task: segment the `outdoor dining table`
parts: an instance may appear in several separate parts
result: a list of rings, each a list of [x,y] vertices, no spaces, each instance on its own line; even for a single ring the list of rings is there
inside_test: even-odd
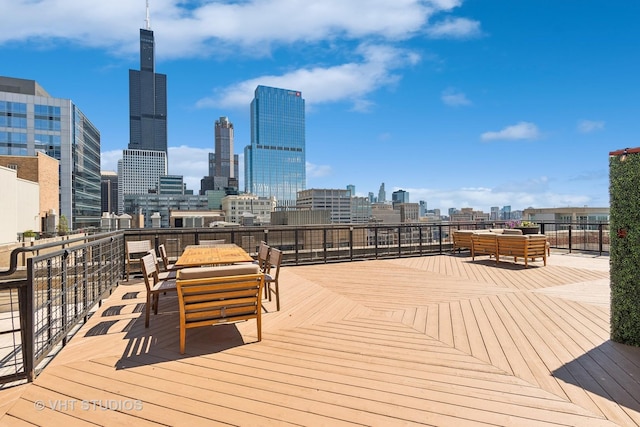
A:
[[[201,245],[188,245],[177,260],[175,266],[179,268],[190,267],[195,267],[209,265],[217,265],[232,264],[242,262],[252,262],[253,258],[242,248],[235,244],[222,244],[213,246]]]

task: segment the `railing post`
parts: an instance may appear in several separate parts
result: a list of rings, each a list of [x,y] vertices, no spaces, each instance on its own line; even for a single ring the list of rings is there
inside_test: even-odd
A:
[[[299,263],[299,230],[297,227],[294,232],[295,240],[294,244],[295,248],[295,264],[298,265]]]
[[[572,223],[569,223],[568,235],[568,239],[569,253],[572,253],[572,233],[573,227]]]
[[[325,228],[323,228],[323,251],[324,263],[327,263],[327,229]]]
[[[602,256],[603,248],[603,225],[601,220],[600,223],[598,225],[598,232],[599,238],[598,236],[599,248],[599,256]]]
[[[33,261],[30,257],[27,262],[27,281],[25,286],[20,287],[19,301],[19,305],[21,328],[21,335],[23,350],[24,368],[27,380],[32,383],[35,378],[35,356],[34,349],[35,345],[34,320],[34,284]]]
[[[61,294],[61,307],[62,325],[66,325],[67,321],[68,313],[67,294],[66,296],[67,288],[67,284],[68,274],[67,270],[68,266],[68,258],[69,252],[65,249],[62,259],[61,284],[60,282]],[[66,346],[67,339],[67,335],[65,334],[62,340],[62,345]]]
[[[378,259],[378,227],[376,226],[374,226],[374,236],[375,254],[375,259]]]
[[[351,226],[349,229],[349,243],[350,257],[350,261],[353,261],[353,234],[354,228]]]
[[[53,271],[51,259],[48,259],[47,262],[47,301],[51,301],[53,296],[52,290],[53,288]],[[52,337],[51,325],[53,324],[52,309],[53,309],[52,304],[47,304],[47,341],[51,341]]]

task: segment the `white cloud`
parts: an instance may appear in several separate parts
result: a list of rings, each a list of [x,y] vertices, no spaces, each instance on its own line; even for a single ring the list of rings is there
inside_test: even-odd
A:
[[[208,154],[213,150],[207,149],[190,147],[182,145],[178,147],[169,147],[167,155],[168,157],[168,172],[172,175],[182,175],[188,189],[194,190],[194,194],[198,193],[200,189],[200,182],[203,177],[208,175]]]
[[[471,38],[481,35],[480,22],[464,18],[455,18],[449,17],[435,24],[427,29],[427,34],[434,38]]]
[[[155,0],[150,3],[150,24],[156,35],[159,59],[209,56],[223,52],[234,54],[268,55],[272,47],[299,42],[312,43],[339,38],[349,40],[368,38],[391,40],[406,40],[430,29],[429,19],[441,12],[450,12],[462,2],[458,0],[349,0],[309,0],[301,2],[286,0],[207,1]],[[39,40],[43,46],[54,46],[61,41],[68,41],[82,46],[106,48],[118,53],[136,54],[138,47],[138,29],[145,26],[145,3],[141,1],[117,0],[106,2],[67,0],[1,0],[0,7],[3,12],[0,16],[0,44],[13,41]],[[479,23],[462,18],[449,18],[434,25],[429,33],[437,37],[470,35]]]
[[[278,87],[301,91],[307,105],[350,100],[358,111],[372,107],[371,103],[366,100],[366,95],[382,87],[394,85],[401,77],[393,71],[403,66],[415,64],[420,58],[414,53],[384,45],[361,45],[356,52],[364,59],[360,62],[347,63],[325,68],[319,67],[299,69],[279,76],[272,75],[262,76],[245,81],[197,102],[197,107],[244,108],[249,104],[258,85]]]
[[[123,151],[121,150],[114,150],[110,151],[102,151],[100,156],[101,164],[101,171],[112,171],[117,172],[117,164],[118,160],[122,159],[122,155]]]
[[[596,131],[605,129],[605,123],[606,122],[602,121],[582,120],[578,122],[577,128],[580,133],[590,133]]]
[[[453,88],[450,88],[443,91],[441,95],[441,99],[443,103],[449,106],[462,106],[471,105],[471,101],[467,98],[465,94]]]
[[[539,130],[535,124],[528,122],[519,122],[518,124],[510,126],[496,132],[492,131],[483,133],[480,138],[484,141],[499,140],[511,140],[536,139],[540,137],[540,133]]]
[[[420,53],[398,49],[393,44],[428,34],[433,37],[468,37],[479,32],[479,22],[449,16],[440,22],[430,23],[441,14],[449,13],[462,4],[462,0],[309,0],[305,1],[275,0],[226,0],[214,1],[155,0],[150,3],[150,23],[156,37],[156,60],[234,56],[269,57],[275,49],[303,46],[323,52],[327,61],[285,70],[277,75],[264,75],[236,84],[197,102],[199,107],[246,108],[257,85],[261,84],[300,90],[311,108],[314,103],[350,101],[353,111],[368,112],[375,105],[366,97],[372,92],[395,85],[401,78],[401,70],[421,61]],[[139,29],[145,26],[145,5],[143,1],[117,0],[102,2],[67,0],[0,0],[0,45],[28,40],[33,46],[54,49],[62,43],[108,50],[114,55],[135,59],[139,49]]]
[[[309,162],[306,162],[306,172],[307,178],[320,178],[332,175],[332,170],[331,166],[327,165],[319,165],[313,164]]]
[[[582,206],[588,205],[592,199],[588,196],[576,193],[567,194],[555,191],[545,185],[541,185],[535,192],[531,187],[519,189],[513,188],[502,188],[473,187],[450,189],[404,188],[410,195],[410,201],[416,203],[421,200],[427,201],[427,209],[441,208],[441,214],[446,215],[446,209],[453,207],[458,209],[468,207],[488,213],[493,206],[501,207],[506,206],[512,206],[512,210],[522,210],[530,206],[537,207]]]

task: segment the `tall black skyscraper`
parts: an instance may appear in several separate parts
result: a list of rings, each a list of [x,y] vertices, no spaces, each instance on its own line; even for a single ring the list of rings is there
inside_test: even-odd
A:
[[[130,119],[130,139],[128,149],[154,150],[167,152],[167,100],[166,75],[155,73],[154,36],[150,28],[149,16],[147,7],[146,29],[140,29],[140,71],[129,69],[129,97]]]

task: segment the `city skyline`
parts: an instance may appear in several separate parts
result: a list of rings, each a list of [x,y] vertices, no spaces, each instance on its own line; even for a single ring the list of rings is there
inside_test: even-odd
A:
[[[224,115],[234,124],[236,153],[243,164],[242,148],[250,143],[249,106],[255,87],[263,85],[301,90],[307,103],[306,128],[307,188],[343,188],[353,184],[359,197],[374,192],[385,182],[388,194],[401,188],[410,194],[410,202],[426,201],[429,209],[472,208],[488,212],[491,206],[511,205],[515,211],[529,207],[608,206],[608,152],[639,145],[638,112],[640,60],[637,56],[640,38],[634,18],[640,15],[640,3],[617,0],[602,2],[524,0],[507,6],[500,2],[446,0],[366,3],[329,1],[300,3],[247,1],[187,2],[150,0],[150,27],[155,36],[156,72],[167,76],[169,174],[184,175],[188,188],[198,191],[200,179],[208,174],[208,153],[214,151],[214,121]],[[36,80],[54,97],[72,99],[101,132],[103,170],[113,170],[129,143],[128,70],[139,67],[139,30],[145,27],[145,1],[115,1],[98,6],[65,0],[33,2],[1,0],[0,53],[4,59],[0,75]]]

